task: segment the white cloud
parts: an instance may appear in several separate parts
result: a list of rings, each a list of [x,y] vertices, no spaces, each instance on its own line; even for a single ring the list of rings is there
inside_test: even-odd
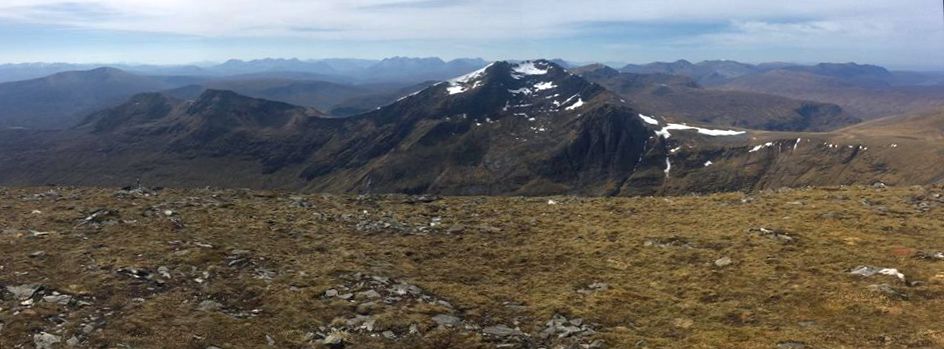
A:
[[[897,20],[908,24],[916,15],[940,21],[940,15],[924,15],[941,6],[937,0],[838,0],[822,1],[800,0],[787,3],[750,0],[674,0],[596,0],[574,1],[522,0],[516,1],[478,0],[204,0],[197,2],[188,0],[12,0],[4,0],[0,7],[0,17],[23,22],[74,26],[86,28],[182,34],[201,36],[301,36],[325,39],[484,39],[513,37],[536,38],[570,34],[573,24],[596,21],[664,22],[669,21],[736,21],[745,33],[785,29],[810,32],[826,29],[839,18],[876,23],[892,28]],[[823,28],[779,27],[768,24],[778,18],[807,18]]]
[[[774,46],[839,51],[858,50],[850,59],[870,58],[883,52],[889,61],[901,61],[906,57],[925,60],[944,59],[944,32],[941,21],[941,2],[936,0],[797,0],[786,2],[745,0],[403,0],[1,0],[0,5],[0,22],[9,22],[139,33],[179,34],[201,39],[234,38],[287,39],[319,43],[332,42],[337,46],[354,46],[401,41],[448,43],[450,52],[427,50],[431,54],[460,56],[508,54],[505,45],[515,48],[514,55],[569,53],[566,48],[538,43],[535,39],[563,39],[594,35],[592,23],[627,23],[629,29],[647,25],[667,27],[695,24],[721,24],[706,31],[641,42],[613,34],[592,44],[568,43],[582,46],[569,52],[578,59],[637,57],[641,59],[647,54],[658,55],[664,59],[715,56],[719,58],[745,58],[737,53],[760,52]],[[367,42],[363,45],[347,45],[351,41]],[[797,59],[787,56],[772,59]]]

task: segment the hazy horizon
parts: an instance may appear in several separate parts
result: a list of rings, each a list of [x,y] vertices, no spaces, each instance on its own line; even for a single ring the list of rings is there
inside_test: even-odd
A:
[[[653,63],[672,63],[683,60],[695,64],[707,61],[730,61],[755,65],[768,64],[787,64],[809,66],[823,63],[842,64],[850,63],[862,65],[873,65],[882,67],[892,71],[909,71],[935,73],[944,73],[944,66],[938,67],[921,67],[889,65],[867,62],[845,61],[811,61],[807,62],[787,61],[759,61],[755,62],[721,58],[717,59],[695,60],[683,58],[668,60],[635,62],[631,61],[620,62],[616,61],[575,61],[557,57],[506,58],[490,59],[479,57],[462,57],[446,58],[434,56],[421,57],[417,56],[390,56],[375,58],[340,57],[305,58],[293,57],[232,58],[221,61],[209,61],[185,63],[167,63],[115,62],[83,62],[49,61],[9,62],[0,62],[0,65],[60,64],[71,65],[79,65],[99,67],[143,67],[147,66],[158,67],[188,67],[211,68],[233,60],[247,62],[271,59],[272,60],[298,60],[302,62],[313,62],[329,60],[359,60],[380,62],[385,59],[394,58],[425,59],[440,59],[447,63],[454,60],[469,59],[481,59],[487,62],[506,61],[522,61],[543,59],[550,60],[562,59],[568,63],[577,66],[581,66],[593,64],[603,64],[615,68],[621,68],[629,64],[643,65]]]
[[[561,58],[572,62],[639,63],[685,59],[693,62],[722,59],[751,63],[784,62],[807,64],[822,62],[852,62],[913,70],[944,70],[944,25],[940,0],[878,1],[800,1],[787,4],[757,3],[753,1],[618,1],[598,0],[550,5],[532,0],[510,3],[487,0],[377,0],[300,2],[247,0],[237,3],[219,0],[204,1],[198,7],[187,1],[62,0],[10,0],[0,5],[0,44],[9,49],[0,52],[0,63],[62,62],[81,64],[135,64],[174,65],[260,59],[265,57],[311,59],[335,58],[379,59],[390,56],[459,58],[477,56],[489,61],[534,58]]]

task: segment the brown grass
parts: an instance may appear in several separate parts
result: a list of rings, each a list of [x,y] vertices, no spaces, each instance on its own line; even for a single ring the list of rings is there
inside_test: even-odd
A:
[[[944,250],[944,206],[940,188],[876,188],[853,187],[665,198],[552,198],[560,204],[549,205],[546,198],[452,197],[429,203],[407,204],[402,196],[366,197],[305,195],[312,208],[297,207],[291,194],[229,190],[165,190],[152,197],[119,198],[107,189],[58,188],[59,198],[33,196],[51,188],[0,188],[0,286],[34,283],[88,301],[86,306],[39,303],[25,308],[7,292],[0,298],[0,348],[31,347],[33,334],[44,331],[69,338],[95,315],[98,326],[80,346],[100,348],[249,348],[266,347],[268,334],[279,348],[321,347],[309,334],[353,315],[357,304],[321,296],[354,272],[397,278],[449,302],[465,321],[483,326],[504,324],[535,335],[555,313],[591,322],[608,348],[774,348],[782,341],[802,341],[812,348],[944,347],[944,263],[914,257],[916,253]],[[429,317],[449,310],[432,304],[412,304],[376,309],[377,327],[401,333],[414,324],[421,333],[392,340],[355,332],[347,343],[354,348],[488,348],[497,345],[476,330],[437,329]],[[358,221],[380,221],[382,216],[411,227],[426,226],[437,216],[443,224],[416,235],[385,229],[358,231]],[[143,268],[154,273],[163,265],[173,274],[162,287],[118,273],[118,268]],[[896,268],[907,276],[907,284],[889,276],[857,277],[847,272],[860,264]],[[119,211],[110,224],[75,226],[97,207]],[[750,232],[762,226],[799,239],[793,244]],[[252,266],[228,266],[233,250],[249,250]],[[871,284],[887,284],[908,298],[900,299],[868,290]],[[224,311],[199,311],[196,306],[209,298],[224,305]],[[185,225],[178,230],[161,211],[170,209]],[[607,290],[580,293],[595,281],[608,284]],[[713,261],[726,256],[734,262],[719,268]],[[256,316],[240,317],[231,314],[256,310]],[[259,278],[259,270],[271,270],[271,279]],[[28,230],[52,232],[35,238]]]

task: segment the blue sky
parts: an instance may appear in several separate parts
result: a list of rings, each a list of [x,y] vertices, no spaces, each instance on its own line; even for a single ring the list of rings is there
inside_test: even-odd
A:
[[[322,58],[333,57],[376,58],[395,56],[481,57],[486,59],[561,58],[576,61],[643,63],[653,61],[728,59],[750,62],[783,61],[802,63],[851,61],[914,69],[944,69],[944,16],[940,0],[799,0],[784,2],[749,0],[594,0],[572,1],[540,0],[201,0],[4,0],[0,5],[0,62],[150,63],[172,64],[272,57]]]

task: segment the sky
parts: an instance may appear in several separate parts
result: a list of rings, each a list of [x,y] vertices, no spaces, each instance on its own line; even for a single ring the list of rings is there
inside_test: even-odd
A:
[[[373,59],[394,56],[503,59],[562,58],[575,62],[640,63],[656,61],[727,59],[749,62],[859,62],[906,69],[944,70],[944,5],[941,0],[814,0],[771,1],[759,0],[285,0],[1,0],[0,11],[0,63],[39,62],[177,64],[224,61],[228,59],[287,58],[313,59],[336,57]]]

